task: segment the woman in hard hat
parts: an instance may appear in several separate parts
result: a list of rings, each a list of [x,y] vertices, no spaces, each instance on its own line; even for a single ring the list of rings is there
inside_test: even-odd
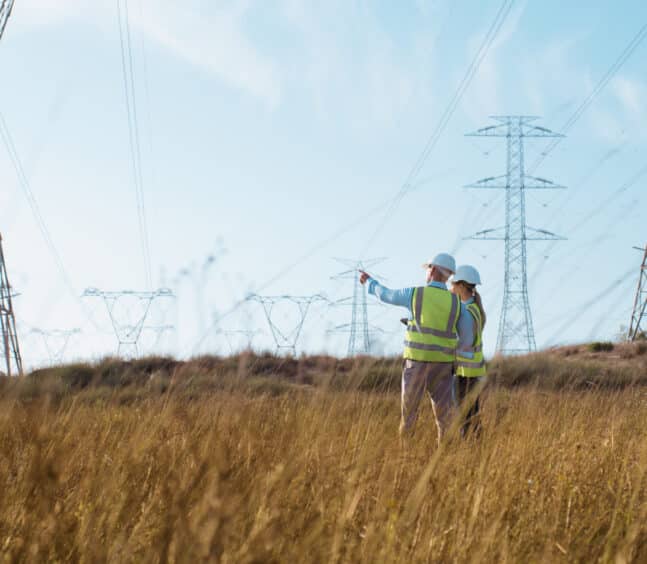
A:
[[[486,318],[481,299],[476,289],[476,284],[481,284],[480,275],[474,267],[469,265],[462,265],[457,268],[452,281],[452,292],[458,295],[473,319],[474,337],[470,347],[459,346],[456,353],[455,374],[455,396],[464,418],[461,428],[461,435],[466,436],[471,426],[477,435],[480,431],[479,408],[479,395],[485,384],[486,370],[482,347],[482,333]]]

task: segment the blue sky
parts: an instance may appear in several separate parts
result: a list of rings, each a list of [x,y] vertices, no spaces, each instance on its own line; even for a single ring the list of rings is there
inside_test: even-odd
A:
[[[351,282],[330,279],[345,267],[332,258],[387,257],[376,269],[393,288],[421,282],[420,263],[439,251],[454,251],[459,263],[472,263],[482,271],[484,300],[492,320],[498,320],[503,286],[503,244],[462,240],[462,236],[503,223],[503,193],[462,190],[463,184],[505,172],[505,140],[467,138],[464,134],[489,124],[489,115],[522,113],[541,116],[538,124],[559,131],[647,19],[647,5],[640,1],[608,2],[517,1],[421,173],[420,181],[383,222],[383,213],[360,217],[395,196],[444,111],[499,8],[500,1],[310,2],[293,0],[220,2],[129,0],[128,7],[132,32],[143,183],[154,286],[172,285],[179,299],[153,307],[150,324],[176,324],[154,347],[152,333],[143,335],[142,350],[185,354],[229,351],[224,332],[253,328],[263,332],[253,344],[269,348],[271,340],[261,308],[251,303],[225,318],[195,347],[214,313],[227,311],[248,292],[303,295],[323,292],[332,300],[351,294]],[[18,0],[0,46],[0,106],[40,210],[74,288],[146,289],[128,134],[116,1]],[[535,173],[570,187],[567,191],[528,194],[528,225],[547,228],[569,238],[557,244],[529,243],[530,296],[538,346],[614,337],[629,316],[641,256],[631,246],[643,244],[646,204],[642,191],[647,175],[623,189],[645,164],[647,115],[646,43],[642,43]],[[21,295],[15,301],[25,358],[35,365],[47,355],[33,329],[81,328],[68,347],[66,358],[94,358],[117,348],[102,303],[85,299],[98,327],[89,323],[55,265],[4,149],[0,153],[0,225],[12,284]],[[326,330],[347,320],[350,310],[315,305],[305,323],[299,351],[344,353],[345,335],[329,335]],[[369,316],[383,330],[378,349],[391,353],[401,349],[400,311],[372,306]],[[223,247],[227,250],[206,272],[203,300],[194,295],[204,258]],[[533,162],[546,142],[529,140],[526,161]],[[485,333],[486,350],[492,351],[497,339],[494,322]],[[290,326],[294,311],[278,311],[277,322]],[[330,237],[349,224],[354,227],[332,241]],[[193,281],[177,273],[192,267]]]

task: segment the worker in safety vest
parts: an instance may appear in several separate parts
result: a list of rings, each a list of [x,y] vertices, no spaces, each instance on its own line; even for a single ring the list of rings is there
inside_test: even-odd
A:
[[[426,389],[430,396],[437,425],[439,442],[448,428],[454,411],[453,396],[453,366],[457,345],[471,344],[473,339],[471,318],[457,296],[448,291],[446,282],[455,271],[455,259],[450,255],[442,252],[422,266],[426,269],[426,286],[414,287],[392,290],[381,285],[366,272],[360,271],[360,283],[368,283],[368,293],[375,295],[382,302],[408,308],[410,312],[404,344],[404,363],[402,379],[400,434],[404,434],[412,430],[416,421],[420,402]]]
[[[462,265],[457,268],[452,280],[451,291],[459,297],[469,313],[473,329],[474,338],[472,342],[458,347],[455,368],[455,398],[459,405],[463,418],[461,426],[461,435],[465,437],[468,433],[471,427],[476,435],[480,433],[479,400],[479,395],[485,384],[486,370],[482,347],[482,334],[486,319],[480,296],[476,290],[476,285],[481,283],[480,275],[474,266]]]

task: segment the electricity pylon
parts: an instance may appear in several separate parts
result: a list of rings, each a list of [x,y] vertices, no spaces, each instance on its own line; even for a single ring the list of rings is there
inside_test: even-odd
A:
[[[270,330],[275,342],[277,355],[283,350],[294,356],[296,355],[296,346],[299,338],[308,312],[312,304],[319,301],[328,301],[325,297],[319,294],[307,296],[293,296],[289,295],[273,296],[263,296],[256,294],[251,294],[246,299],[250,301],[256,301],[262,305]],[[284,323],[280,325],[274,320],[275,306],[281,303],[296,306],[298,316],[296,321],[291,325],[291,329],[286,328]]]
[[[646,316],[647,306],[647,243],[644,248],[634,247],[635,249],[643,251],[643,258],[640,270],[639,277],[631,318],[628,334],[628,340],[635,341],[647,332],[647,327],[643,327],[642,323]]]
[[[79,328],[63,330],[58,329],[50,330],[44,330],[36,328],[31,332],[41,337],[47,353],[50,366],[62,364],[69,342],[73,336],[81,332]]]
[[[351,305],[351,319],[350,323],[337,326],[331,331],[337,333],[349,333],[349,338],[347,355],[350,357],[358,355],[368,355],[371,351],[371,333],[379,329],[370,326],[368,320],[368,314],[367,293],[365,287],[360,284],[358,270],[366,270],[385,260],[385,258],[377,258],[364,261],[360,260],[340,259],[338,257],[337,261],[349,267],[349,269],[332,277],[332,279],[353,279],[353,296],[337,301],[334,305]]]
[[[480,129],[467,136],[492,137],[505,137],[507,144],[507,170],[504,175],[482,179],[465,187],[484,189],[504,189],[506,192],[505,227],[481,231],[467,238],[479,240],[505,240],[505,269],[503,302],[499,324],[496,351],[501,354],[520,354],[536,350],[536,345],[527,288],[527,265],[526,242],[530,240],[560,240],[564,238],[542,229],[533,229],[526,224],[525,191],[531,189],[562,189],[566,188],[543,178],[526,175],[524,165],[524,138],[547,138],[564,136],[545,128],[528,124],[538,118],[530,116],[491,116],[499,124]]]
[[[22,364],[11,299],[13,295],[7,276],[3,253],[2,252],[2,238],[0,234],[0,322],[2,330],[2,344],[4,351],[4,357],[6,365],[6,375],[10,376],[15,373],[19,375],[23,374]],[[14,1],[12,0],[0,0],[0,39],[1,39],[5,29],[7,21],[11,13]]]
[[[15,374],[22,376],[23,372],[22,361],[16,328],[12,299],[15,295],[10,284],[8,279],[2,244],[2,237],[0,233],[0,324],[2,332],[2,340],[3,354],[5,362],[5,374],[10,377]]]
[[[228,344],[229,348],[231,354],[242,351],[253,351],[253,347],[252,345],[254,338],[263,333],[259,330],[255,329],[250,329],[246,330],[242,329],[235,329],[233,330],[221,330],[217,331],[217,334],[223,334]],[[244,339],[242,347],[236,346],[237,342],[239,343],[241,339]]]
[[[116,291],[102,291],[96,288],[87,288],[81,297],[88,297],[101,298],[105,305],[116,337],[118,341],[118,348],[117,352],[119,356],[137,357],[138,352],[138,342],[152,303],[156,298],[171,298],[175,297],[172,291],[166,288],[159,289],[155,291],[134,291],[130,290]],[[116,305],[129,301],[124,305],[125,310],[120,313],[116,309]],[[133,307],[138,304],[138,308]],[[133,312],[134,308],[138,311]]]
[[[11,13],[14,2],[14,0],[0,0],[0,38],[2,37],[7,21]]]

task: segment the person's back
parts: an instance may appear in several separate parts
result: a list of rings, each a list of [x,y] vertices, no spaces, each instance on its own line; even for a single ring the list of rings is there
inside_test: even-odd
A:
[[[402,378],[402,392],[400,432],[405,433],[412,430],[416,421],[420,402],[426,389],[430,396],[438,429],[439,441],[448,427],[453,411],[453,364],[459,336],[459,321],[463,312],[459,298],[448,291],[446,283],[455,270],[455,261],[450,255],[440,254],[424,265],[427,269],[427,286],[391,290],[381,285],[364,272],[359,279],[363,283],[369,280],[368,291],[383,302],[408,308],[410,312],[404,346],[404,364]],[[466,337],[471,342],[472,334]]]
[[[423,362],[453,362],[457,341],[457,324],[460,313],[460,302],[459,298],[445,289],[436,286],[416,287],[413,293],[412,319],[408,322],[405,340],[404,358],[411,360]]]

